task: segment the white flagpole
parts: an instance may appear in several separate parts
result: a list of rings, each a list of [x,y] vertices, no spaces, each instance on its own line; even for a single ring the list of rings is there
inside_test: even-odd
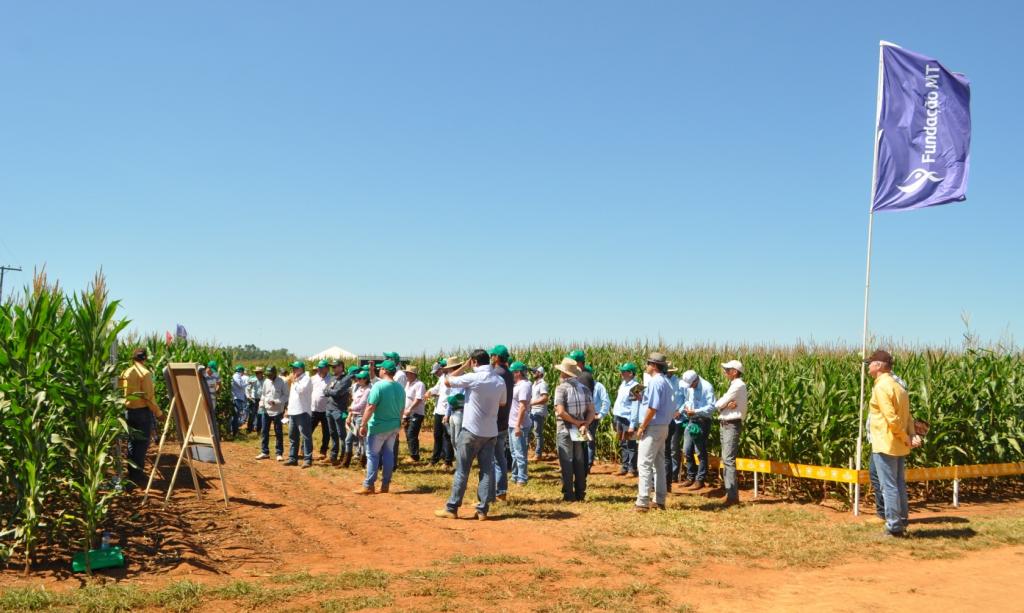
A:
[[[896,46],[880,40],[876,108],[876,117],[871,186],[871,195],[869,203],[869,213],[863,319],[860,387],[858,425],[858,435],[856,443],[856,451],[855,466],[857,471],[861,471],[864,431],[864,413],[867,366],[863,361],[867,355],[867,347],[869,331],[869,306],[871,267],[873,218],[873,207],[877,185],[877,172],[879,148],[881,133],[879,127],[882,99],[884,69],[882,52],[885,46]],[[859,480],[854,486],[854,497],[853,512],[854,516],[859,516],[860,486]]]

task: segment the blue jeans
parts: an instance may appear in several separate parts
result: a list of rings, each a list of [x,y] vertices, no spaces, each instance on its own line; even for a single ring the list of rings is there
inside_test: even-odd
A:
[[[738,480],[736,468],[736,461],[742,425],[741,419],[733,421],[721,421],[720,426],[722,457],[722,462],[724,469],[724,486],[726,493],[726,500],[730,502],[739,502],[738,485]]]
[[[230,434],[235,435],[239,432],[240,424],[245,422],[248,410],[248,403],[247,399],[243,399],[233,398],[233,412],[230,424]]]
[[[398,428],[389,431],[375,434],[369,434],[366,438],[367,461],[366,476],[363,483],[364,487],[370,488],[374,486],[378,469],[382,469],[381,486],[384,487],[390,484],[395,464],[394,446],[398,436]]]
[[[871,453],[871,461],[875,470],[880,487],[880,491],[884,506],[884,515],[887,531],[893,534],[903,534],[908,516],[908,497],[905,479],[905,456],[896,456],[880,453]]]
[[[531,412],[529,417],[532,423],[532,427],[535,437],[535,447],[534,451],[536,455],[540,456],[543,450],[544,436],[544,427],[547,416],[547,410],[541,413]]]
[[[686,479],[704,483],[706,479],[709,459],[708,461],[707,441],[710,430],[710,420],[693,420],[701,429],[700,434],[693,435],[688,431],[689,423],[682,425],[683,435],[683,453],[686,465]]]
[[[528,480],[528,464],[527,460],[528,450],[528,440],[529,432],[528,428],[524,425],[520,436],[516,436],[514,428],[509,429],[508,436],[509,448],[511,449],[513,460],[511,471],[513,479],[516,483],[526,484]]]
[[[302,413],[295,415],[290,415],[289,434],[290,448],[289,457],[289,461],[293,462],[297,461],[299,441],[301,436],[304,460],[308,463],[312,463],[312,448],[313,448],[311,427],[312,415],[308,413]]]
[[[419,435],[425,415],[412,414],[410,415],[405,428],[406,437],[409,453],[413,460],[418,462],[420,459],[420,448]]]
[[[496,483],[494,496],[507,494],[508,486],[508,476],[509,468],[506,456],[506,448],[508,444],[508,433],[507,429],[499,429],[497,437],[495,438],[494,463],[494,475]],[[492,498],[491,502],[495,501]]]
[[[483,514],[487,514],[489,503],[494,497],[494,471],[495,437],[478,437],[469,430],[461,429],[456,444],[456,469],[450,497],[446,505],[447,510],[456,514],[462,503],[473,461],[477,460],[480,471],[480,477],[477,494],[478,498],[477,511]]]
[[[351,415],[352,425],[345,438],[344,445],[344,452],[347,454],[358,450],[358,455],[365,455],[365,441],[358,434],[362,421],[362,414]]]
[[[558,432],[556,436],[556,446],[561,474],[563,501],[583,501],[586,493],[588,466],[587,461],[587,451],[585,442],[573,442],[568,432]]]
[[[125,419],[130,430],[127,443],[127,454],[132,463],[128,467],[128,477],[136,486],[144,486],[146,480],[144,468],[144,464],[149,444],[151,432],[153,425],[153,417],[151,411],[147,408],[131,409],[125,411]]]
[[[277,455],[283,455],[283,437],[282,420],[283,416],[280,414],[271,416],[265,414],[262,416],[261,431],[261,450],[263,454],[269,455],[269,437],[271,424],[273,425],[276,441],[276,451]]]
[[[637,474],[638,470],[637,459],[637,450],[638,442],[633,438],[626,438],[629,428],[629,419],[624,417],[614,416],[614,426],[619,438],[621,471]]]
[[[248,432],[261,431],[261,426],[260,421],[263,414],[262,410],[258,407],[258,401],[250,398],[247,402],[248,419],[247,428]]]
[[[342,442],[346,439],[346,432],[345,419],[341,410],[331,409],[327,411],[327,423],[330,440],[330,460],[337,460],[341,451]]]
[[[588,425],[588,430],[592,439],[587,444],[587,464],[588,474],[594,463],[596,457],[597,437],[597,431],[600,420],[595,420]]]

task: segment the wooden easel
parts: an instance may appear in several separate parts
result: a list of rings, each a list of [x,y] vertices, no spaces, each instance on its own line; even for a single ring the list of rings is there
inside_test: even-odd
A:
[[[161,454],[169,431],[169,427],[172,419],[175,408],[175,397],[172,393],[171,403],[165,414],[165,423],[151,471],[144,494],[142,504],[146,504],[157,471]],[[199,481],[190,459],[186,455],[186,460],[193,482],[197,497],[197,499],[201,499]],[[197,410],[199,403],[197,400]]]
[[[188,429],[183,439],[177,462],[170,481],[165,498],[164,508],[168,503],[173,492],[176,479],[182,460],[186,458],[189,449],[196,446],[209,447],[214,446],[196,441],[193,437],[193,430],[199,418],[200,409],[202,405],[202,396],[200,396],[190,416]],[[224,477],[220,455],[216,448],[213,453],[218,470],[225,506],[229,503],[228,494]],[[216,427],[210,420],[210,413],[204,410],[203,415],[211,431]],[[198,498],[200,491],[190,459],[186,459],[192,472]]]

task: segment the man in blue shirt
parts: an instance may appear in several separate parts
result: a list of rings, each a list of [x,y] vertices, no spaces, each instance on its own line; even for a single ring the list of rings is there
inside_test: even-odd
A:
[[[597,431],[600,421],[609,413],[610,407],[610,399],[606,387],[595,379],[593,393],[592,393],[596,419],[592,421],[588,427],[591,439],[587,445],[587,454],[588,464],[587,469],[588,475],[596,458],[597,436]],[[593,376],[595,371],[591,365],[586,365],[582,369]]]
[[[639,384],[636,380],[637,366],[631,362],[627,362],[619,367],[620,376],[622,381],[618,389],[616,400],[612,411],[615,429],[619,442],[621,467],[618,475],[623,476],[628,473],[635,478],[638,474],[637,465],[637,442],[635,438],[635,432],[639,424],[640,399],[638,395],[632,390]]]
[[[641,404],[642,420],[637,430],[638,444],[638,465],[639,471],[638,496],[634,509],[639,512],[647,512],[651,506],[664,510],[667,491],[667,482],[665,450],[665,443],[676,406],[674,391],[667,378],[668,364],[665,354],[656,352],[650,354],[647,360],[646,371],[651,377],[644,391],[644,396]]]
[[[705,487],[708,465],[707,440],[711,425],[712,414],[715,410],[715,396],[712,384],[702,378],[693,370],[687,370],[681,377],[682,404],[675,417],[681,420],[680,427],[683,433],[683,454],[686,464],[686,478],[680,485],[695,491]],[[699,460],[699,465],[695,460]]]
[[[235,368],[235,372],[231,380],[231,389],[234,412],[230,424],[230,433],[232,437],[237,436],[241,424],[247,420],[248,406],[248,400],[246,396],[246,390],[248,386],[248,377],[246,376],[244,366],[240,365]]]

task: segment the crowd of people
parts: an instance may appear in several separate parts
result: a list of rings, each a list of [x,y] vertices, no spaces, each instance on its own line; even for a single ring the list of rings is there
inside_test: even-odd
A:
[[[717,399],[713,384],[692,369],[681,373],[660,351],[648,354],[642,370],[631,361],[617,367],[621,382],[613,402],[606,388],[596,380],[583,350],[575,350],[553,366],[559,379],[552,395],[545,380],[546,368],[511,359],[508,349],[500,344],[488,351],[477,349],[466,359],[455,356],[437,360],[430,369],[437,382],[428,390],[417,368],[392,351],[379,362],[347,367],[342,361],[320,360],[311,375],[302,361],[293,362],[285,376],[274,366],[255,368],[251,376],[239,365],[231,380],[232,406],[231,433],[237,433],[244,426],[261,434],[259,460],[270,460],[270,434],[274,434],[276,461],[305,468],[313,465],[314,430],[321,427],[320,459],[347,468],[355,461],[366,473],[357,495],[388,493],[399,457],[399,433],[404,430],[409,458],[421,462],[419,437],[429,399],[433,399],[433,446],[429,464],[455,471],[446,507],[435,512],[437,518],[457,518],[475,461],[479,472],[475,518],[486,520],[492,504],[507,499],[510,484],[524,487],[530,480],[529,464],[542,458],[545,426],[553,406],[556,448],[564,502],[583,502],[587,496],[587,479],[595,460],[597,426],[610,416],[619,444],[619,475],[637,477],[636,512],[664,509],[673,484],[698,492],[709,485],[708,437],[714,418],[719,424],[725,506],[739,503],[736,459],[749,400],[742,362],[734,359],[720,365],[729,388]],[[876,495],[876,512],[890,536],[904,535],[908,519],[904,457],[921,442],[913,427],[905,384],[891,373],[892,355],[880,350],[865,361],[875,382],[870,405],[868,432],[872,447],[870,472]],[[156,410],[143,349],[124,376],[129,422],[138,429],[137,409]],[[202,373],[213,398],[221,386],[216,362],[210,362]],[[146,453],[140,437],[131,437],[128,455],[139,468]],[[283,423],[288,422],[289,455],[284,454]]]

